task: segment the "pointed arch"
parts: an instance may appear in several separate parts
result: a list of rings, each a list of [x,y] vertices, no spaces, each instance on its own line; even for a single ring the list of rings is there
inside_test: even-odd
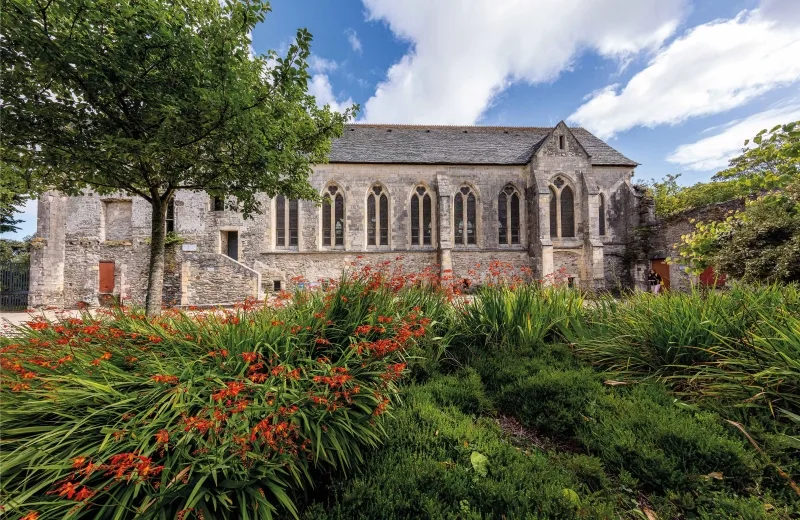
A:
[[[426,185],[421,184],[414,187],[412,191],[410,205],[411,219],[411,246],[430,246],[433,242],[433,223],[432,198]]]
[[[389,246],[389,197],[388,192],[384,186],[380,183],[376,183],[371,186],[367,196],[367,246]]]
[[[293,248],[298,247],[299,241],[299,201],[296,199],[287,199],[282,195],[278,195],[275,199],[275,246],[278,248]]]
[[[344,247],[345,231],[345,207],[344,192],[338,184],[334,183],[330,183],[323,192],[322,209],[322,243],[323,247]]]
[[[460,245],[477,245],[477,197],[473,188],[467,185],[462,185],[455,194],[454,203],[454,226],[455,244]]]
[[[521,198],[518,190],[514,185],[508,184],[503,188],[498,196],[498,218],[499,222],[498,233],[498,240],[500,245],[514,245],[520,243],[520,202]]]

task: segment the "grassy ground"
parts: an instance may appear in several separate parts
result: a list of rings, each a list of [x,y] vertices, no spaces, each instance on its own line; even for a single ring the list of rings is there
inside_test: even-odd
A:
[[[2,433],[0,504],[9,518],[306,518],[794,518],[800,506],[795,482],[800,471],[800,292],[794,287],[735,288],[725,293],[634,295],[622,300],[600,298],[589,305],[574,291],[513,282],[484,288],[467,302],[423,279],[369,269],[324,293],[287,295],[286,305],[264,308],[249,304],[237,310],[187,315],[173,312],[151,321],[134,311],[32,323],[13,338],[0,338],[0,429]]]

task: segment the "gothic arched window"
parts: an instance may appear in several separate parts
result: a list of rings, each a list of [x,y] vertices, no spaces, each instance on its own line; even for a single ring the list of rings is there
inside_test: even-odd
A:
[[[299,227],[298,222],[299,204],[297,199],[288,200],[282,195],[278,195],[276,199],[276,212],[275,216],[276,230],[276,247],[280,248],[297,247],[299,240]]]
[[[417,186],[412,194],[411,201],[411,244],[418,246],[432,245],[432,199],[425,186]]]
[[[572,189],[568,186],[566,186],[561,190],[560,197],[561,227],[561,237],[575,237],[574,203],[574,195]]]
[[[454,219],[455,243],[458,245],[472,245],[477,244],[477,199],[471,188],[467,186],[463,186],[456,194],[454,201]]]
[[[599,235],[604,236],[606,233],[605,210],[605,196],[601,193],[599,197],[598,224],[599,222]]]
[[[520,244],[520,197],[518,192],[515,187],[511,185],[507,185],[500,193],[498,199],[499,239],[499,244],[504,245]]]
[[[325,247],[344,247],[345,225],[344,219],[345,209],[344,198],[338,186],[334,185],[330,185],[324,192],[322,204],[322,245]]]
[[[389,200],[385,189],[380,185],[375,184],[371,189],[367,199],[367,245],[372,246],[389,246]]]
[[[575,237],[575,198],[573,189],[567,185],[562,177],[557,177],[550,187],[550,233],[551,237]]]

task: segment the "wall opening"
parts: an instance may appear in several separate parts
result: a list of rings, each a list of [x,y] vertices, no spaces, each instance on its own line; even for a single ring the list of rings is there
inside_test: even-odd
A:
[[[282,287],[281,280],[273,280],[273,291],[277,292],[282,290]]]
[[[238,231],[222,231],[221,242],[221,251],[226,255],[233,259],[238,261],[238,254],[239,250],[238,239]]]

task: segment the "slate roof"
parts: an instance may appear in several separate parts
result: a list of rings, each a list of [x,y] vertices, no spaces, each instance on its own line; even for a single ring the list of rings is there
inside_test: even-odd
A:
[[[393,163],[416,164],[470,164],[523,165],[529,163],[533,155],[553,129],[548,127],[439,126],[350,124],[346,125],[342,137],[333,141],[330,156],[330,163],[373,163],[386,164]],[[569,129],[590,156],[593,165],[612,165],[635,166],[639,164],[625,156],[583,128],[577,127]]]

